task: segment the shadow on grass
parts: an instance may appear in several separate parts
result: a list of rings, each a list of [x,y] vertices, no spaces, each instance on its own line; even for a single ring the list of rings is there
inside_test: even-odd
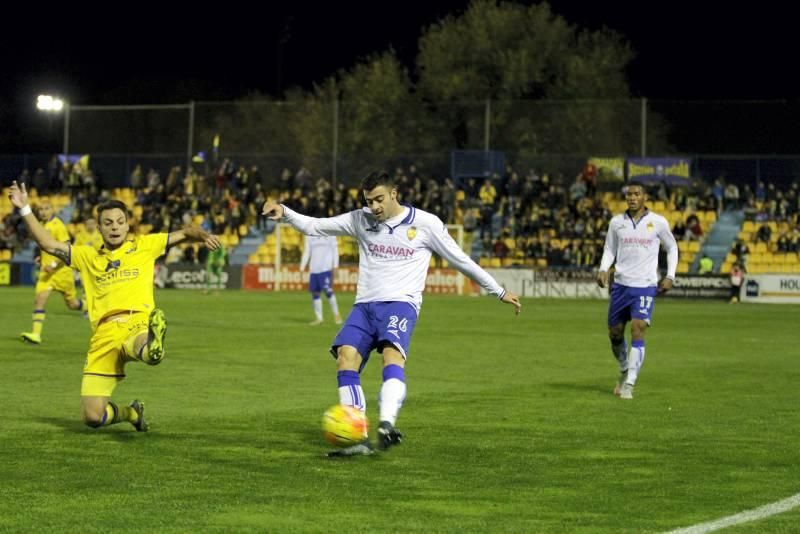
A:
[[[590,383],[546,383],[545,386],[550,388],[557,389],[579,391],[584,391],[597,392],[609,395],[612,393],[612,388],[606,385],[601,385],[593,383],[589,384]]]

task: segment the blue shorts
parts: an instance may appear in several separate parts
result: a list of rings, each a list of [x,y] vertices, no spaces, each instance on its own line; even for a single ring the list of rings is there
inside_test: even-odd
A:
[[[657,291],[657,286],[639,288],[637,287],[629,287],[618,284],[612,284],[608,315],[608,327],[626,323],[632,319],[638,319],[645,320],[649,325],[653,313]]]
[[[315,273],[310,273],[309,286],[309,291],[313,293],[325,292],[327,293],[331,291],[332,270],[327,272]]]
[[[336,359],[338,346],[348,345],[355,347],[363,359],[359,373],[368,360],[372,350],[380,347],[385,343],[389,343],[399,351],[405,359],[408,354],[412,332],[417,320],[417,312],[412,304],[404,302],[371,302],[369,303],[359,303],[354,305],[344,325],[335,338],[330,351]]]

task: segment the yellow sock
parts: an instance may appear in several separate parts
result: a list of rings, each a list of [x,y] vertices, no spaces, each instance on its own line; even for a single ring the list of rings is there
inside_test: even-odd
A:
[[[33,315],[32,332],[36,335],[40,335],[43,327],[43,323],[45,319],[45,309],[38,309],[33,311]]]
[[[129,406],[119,407],[114,403],[109,401],[106,407],[106,416],[103,422],[103,426],[107,426],[126,421],[135,424],[138,420],[138,413]]]

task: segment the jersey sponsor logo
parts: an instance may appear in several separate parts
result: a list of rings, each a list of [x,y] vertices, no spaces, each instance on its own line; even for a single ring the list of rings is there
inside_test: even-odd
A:
[[[631,237],[626,237],[622,239],[622,244],[627,245],[640,245],[649,246],[656,240],[651,238]]]
[[[138,277],[140,272],[138,268],[119,268],[119,259],[115,262],[110,262],[106,269],[106,273],[95,277],[96,283],[101,285],[103,284],[114,283],[134,279]],[[108,270],[114,263],[118,264],[112,269]]]
[[[105,269],[105,272],[107,272],[118,269],[120,267],[121,261],[122,260],[116,260],[114,261],[109,261]]]
[[[407,229],[407,236],[409,240],[413,240],[416,237],[417,233],[417,229],[415,226],[411,226],[411,227]]]
[[[390,246],[379,244],[370,243],[367,248],[371,255],[382,257],[398,257],[407,258],[412,257],[415,251],[411,248],[398,246]]]
[[[128,254],[136,252],[137,248],[137,246],[136,242],[132,242],[131,244],[131,248],[125,252]]]

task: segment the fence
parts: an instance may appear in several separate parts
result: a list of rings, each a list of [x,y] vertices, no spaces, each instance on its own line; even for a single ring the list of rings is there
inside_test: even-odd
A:
[[[92,167],[108,186],[124,185],[135,164],[160,167],[192,164],[192,157],[202,152],[202,166],[215,166],[224,158],[259,167],[264,177],[277,178],[284,167],[295,170],[302,166],[335,180],[350,181],[376,167],[417,164],[426,175],[444,176],[450,173],[450,152],[455,149],[500,151],[517,170],[533,168],[571,176],[589,156],[695,155],[695,174],[712,179],[721,174],[734,181],[785,180],[800,174],[800,155],[795,155],[794,132],[800,116],[800,103],[780,101],[742,102],[619,100],[523,100],[427,103],[410,100],[400,103],[306,99],[279,102],[249,99],[233,102],[192,102],[167,106],[65,106],[62,152],[92,155]],[[7,181],[25,169],[48,168],[50,155],[25,154],[0,156],[0,179]]]

